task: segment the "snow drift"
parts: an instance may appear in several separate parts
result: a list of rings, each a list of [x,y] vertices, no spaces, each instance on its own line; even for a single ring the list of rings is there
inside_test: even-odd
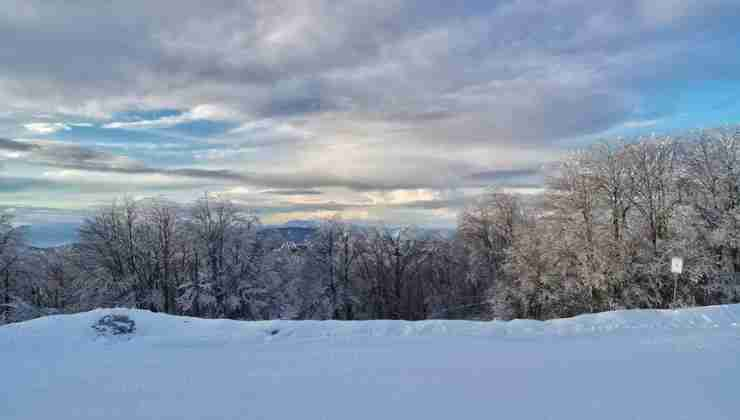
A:
[[[474,322],[470,321],[368,321],[348,322],[280,321],[248,322],[187,318],[126,309],[99,310],[73,315],[61,315],[0,327],[0,418],[5,419],[380,419],[518,418],[523,419],[730,419],[740,417],[736,401],[740,375],[740,304],[670,311],[620,311],[549,321]],[[132,334],[106,335],[91,327],[106,315],[125,315],[136,323]]]

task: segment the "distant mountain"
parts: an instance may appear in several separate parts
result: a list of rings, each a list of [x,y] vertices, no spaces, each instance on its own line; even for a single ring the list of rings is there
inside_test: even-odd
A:
[[[43,248],[55,247],[76,242],[78,239],[77,231],[80,225],[78,222],[59,222],[57,223],[36,223],[28,225],[24,227],[28,244],[34,247]]]
[[[307,241],[314,235],[317,230],[317,227],[300,226],[290,226],[280,225],[278,226],[266,226],[259,231],[258,235],[262,237],[266,237],[270,236],[279,238],[280,242],[290,242],[301,243]]]
[[[257,235],[263,238],[271,237],[281,243],[288,242],[293,242],[297,244],[308,241],[315,233],[318,229],[320,225],[320,221],[308,220],[292,220],[282,224],[268,225],[263,225]]]
[[[309,228],[314,229],[319,228],[320,222],[315,220],[292,220],[278,226],[286,228]]]
[[[80,223],[42,223],[25,226],[28,245],[39,248],[50,248],[73,243],[78,240],[77,230]],[[306,220],[295,220],[277,225],[263,225],[258,234],[261,238],[272,237],[279,242],[289,242],[302,243],[310,239],[316,232],[320,225],[320,221]],[[448,238],[454,234],[454,229],[432,228],[420,228],[420,232],[428,234],[438,234]],[[352,225],[361,229],[361,225]]]

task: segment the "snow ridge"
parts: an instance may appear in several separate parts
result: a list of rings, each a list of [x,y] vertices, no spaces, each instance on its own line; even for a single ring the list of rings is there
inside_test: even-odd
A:
[[[13,336],[54,336],[65,341],[75,336],[96,339],[96,334],[90,327],[99,319],[109,314],[126,315],[136,322],[136,337],[175,337],[181,340],[191,339],[228,338],[232,340],[261,341],[363,337],[446,336],[466,336],[519,338],[581,336],[654,332],[662,331],[731,328],[738,328],[740,324],[740,304],[671,310],[627,310],[581,315],[577,317],[544,321],[524,320],[502,321],[469,321],[447,320],[403,321],[382,320],[366,321],[241,321],[205,319],[168,315],[142,310],[120,308],[95,310],[78,314],[50,316],[16,324],[0,327],[0,343]]]

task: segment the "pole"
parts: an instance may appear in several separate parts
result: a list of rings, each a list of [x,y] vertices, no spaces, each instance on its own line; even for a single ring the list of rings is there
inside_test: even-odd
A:
[[[677,286],[679,273],[674,273],[674,284],[673,297],[673,301],[672,305],[674,309],[676,307],[677,295]]]

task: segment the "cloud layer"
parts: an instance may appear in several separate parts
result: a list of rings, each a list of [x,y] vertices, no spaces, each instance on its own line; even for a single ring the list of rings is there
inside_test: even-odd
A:
[[[16,201],[28,205],[88,206],[106,200],[105,189],[139,194],[178,190],[182,200],[203,189],[232,194],[246,201],[298,214],[320,208],[385,209],[374,214],[411,220],[388,209],[402,206],[419,217],[452,219],[463,198],[489,185],[530,188],[541,182],[542,167],[585,139],[604,134],[627,133],[707,123],[709,114],[733,117],[734,103],[704,97],[705,108],[678,122],[680,93],[712,81],[737,89],[740,59],[734,52],[740,40],[736,28],[740,4],[732,0],[632,0],[606,3],[587,0],[507,1],[368,1],[364,0],[174,1],[81,2],[10,0],[0,21],[0,100],[7,106],[0,113],[0,202]],[[79,186],[81,196],[52,185]],[[416,191],[431,192],[422,199],[403,199]],[[124,189],[120,177],[126,177],[132,186]],[[46,203],[34,198],[47,191]]]

